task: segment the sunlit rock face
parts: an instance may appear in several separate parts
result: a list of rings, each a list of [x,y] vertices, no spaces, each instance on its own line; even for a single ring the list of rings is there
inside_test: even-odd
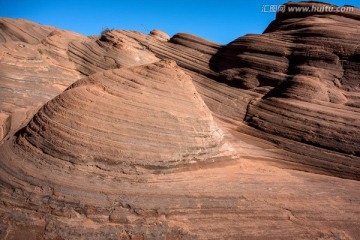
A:
[[[349,164],[353,167],[354,173],[358,177],[360,140],[359,129],[359,98],[360,90],[358,70],[360,66],[359,57],[359,39],[360,35],[359,10],[355,8],[352,12],[338,14],[324,13],[302,13],[292,14],[287,10],[292,7],[311,7],[314,3],[289,3],[286,7],[287,12],[279,12],[276,18],[261,35],[248,35],[239,38],[222,48],[214,58],[215,68],[223,79],[232,83],[241,88],[265,93],[249,103],[244,120],[250,125],[268,133],[322,148],[351,155],[349,160],[322,157],[325,162],[303,161],[310,165],[339,170],[344,172],[353,171],[348,168]],[[293,149],[294,152],[299,152],[303,155],[309,155],[308,150]],[[331,6],[324,4],[314,4],[316,8]],[[292,148],[298,148],[295,144]]]
[[[44,26],[24,20],[0,18],[0,239],[332,239],[357,239],[360,234],[360,164],[359,113],[360,99],[359,10],[355,8],[350,12],[327,13],[315,12],[290,12],[290,7],[332,7],[322,3],[288,3],[284,12],[280,12],[264,33],[243,36],[226,45],[220,45],[186,33],[178,33],[171,37],[160,30],[154,30],[147,34],[122,30],[104,31],[101,36],[85,36],[48,26]]]
[[[136,41],[129,38],[119,32],[106,32],[102,37],[86,37],[76,33],[34,23],[26,20],[1,18],[0,23],[0,86],[2,90],[0,97],[0,107],[2,112],[12,119],[10,126],[7,131],[0,135],[1,141],[9,131],[14,130],[24,125],[43,104],[62,92],[71,84],[83,77],[99,71],[123,67],[136,66],[154,62],[160,60]]]

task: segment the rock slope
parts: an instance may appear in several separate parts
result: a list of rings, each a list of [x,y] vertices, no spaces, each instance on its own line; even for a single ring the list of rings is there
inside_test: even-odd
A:
[[[313,8],[333,5],[313,2],[290,3],[262,33],[243,36],[224,46],[188,34],[179,33],[170,38],[166,33],[154,29],[149,35],[137,32],[120,30],[105,31],[101,36],[84,37],[78,34],[22,20],[0,19],[0,171],[0,239],[294,239],[357,239],[360,234],[360,175],[359,54],[360,12],[356,7],[350,12],[292,12],[292,7]]]
[[[6,159],[17,158],[30,162],[34,159],[42,159],[49,163],[54,157],[58,161],[65,161],[75,164],[96,166],[102,169],[133,174],[148,170],[157,171],[193,165],[199,165],[232,159],[231,146],[223,142],[223,134],[214,121],[212,115],[195,89],[189,76],[177,67],[175,62],[168,60],[149,65],[130,68],[122,68],[98,73],[78,81],[61,94],[43,106],[24,129],[19,131],[11,149],[2,151]],[[21,153],[16,157],[11,153]]]
[[[29,121],[31,117],[43,104],[62,92],[71,84],[82,77],[89,75],[98,71],[122,67],[135,66],[154,62],[159,60],[154,55],[147,51],[137,42],[119,33],[109,33],[101,37],[86,37],[75,33],[41,25],[24,20],[17,20],[2,18],[0,22],[0,80],[1,95],[0,107],[2,112],[11,123],[10,128],[6,130],[5,126],[1,125],[4,130],[0,132],[0,142],[10,130],[15,130]]]
[[[321,168],[330,169],[334,167],[345,176],[350,174],[358,177],[359,165],[360,134],[359,129],[360,118],[359,103],[360,89],[358,72],[359,66],[359,45],[360,29],[359,20],[360,12],[357,8],[347,14],[299,13],[295,16],[286,11],[285,13],[279,12],[276,19],[269,26],[262,35],[247,35],[236,40],[221,49],[214,58],[218,71],[229,81],[236,83],[239,87],[253,91],[266,88],[266,94],[250,101],[244,120],[254,127],[275,135],[327,149],[348,154],[355,159],[334,159],[330,162],[323,162]],[[289,3],[286,8],[312,6],[312,4],[300,3]],[[308,149],[293,149],[304,155],[312,155],[307,153]],[[319,161],[315,162],[302,161],[308,165],[318,167]],[[318,9],[323,4],[314,4]],[[323,160],[328,161],[325,155]],[[348,172],[350,166],[352,173]]]

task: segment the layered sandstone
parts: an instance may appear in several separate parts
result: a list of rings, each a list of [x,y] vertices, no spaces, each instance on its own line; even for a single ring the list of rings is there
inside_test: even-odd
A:
[[[319,13],[303,13],[291,14],[287,11],[283,13],[279,12],[276,19],[269,26],[262,35],[248,35],[241,37],[224,47],[214,56],[213,61],[216,65],[215,70],[219,72],[221,77],[241,88],[256,92],[264,92],[261,96],[252,100],[249,104],[243,120],[252,126],[274,135],[319,147],[318,151],[323,151],[323,159],[315,162],[312,158],[300,161],[306,165],[332,172],[336,171],[341,172],[343,176],[352,175],[357,179],[360,165],[359,150],[360,141],[359,123],[360,119],[359,98],[360,94],[359,77],[355,73],[360,66],[358,53],[359,49],[360,28],[359,21],[360,11],[355,8],[353,12],[345,14]],[[317,153],[293,146],[287,149],[308,157]],[[312,7],[313,3],[290,3],[285,7]],[[345,158],[333,156],[338,152],[345,153]],[[315,3],[314,7],[331,6],[326,4]],[[331,150],[329,153],[323,149]]]
[[[0,97],[0,107],[2,112],[12,117],[10,130],[15,130],[29,121],[31,117],[43,104],[62,92],[71,84],[82,77],[103,70],[140,65],[157,61],[158,59],[137,42],[123,35],[111,32],[107,33],[101,37],[87,37],[71,32],[62,30],[52,27],[44,26],[24,20],[17,20],[2,18],[0,22],[0,86],[2,90]],[[0,141],[8,134],[2,133]]]
[[[144,171],[157,171],[181,167],[188,167],[231,159],[233,154],[231,146],[223,141],[223,133],[216,125],[210,112],[195,89],[190,78],[171,61],[164,61],[149,65],[101,72],[80,80],[73,84],[64,92],[43,106],[24,129],[17,133],[18,137],[12,143],[14,150],[4,150],[5,159],[13,158],[11,153],[20,152],[19,158],[30,162],[34,159],[42,159],[46,161],[60,160],[75,164],[96,166],[108,171],[123,172],[135,174]]]
[[[220,45],[186,33],[179,33],[170,38],[166,33],[154,29],[149,35],[133,31],[117,30],[107,31],[101,36],[84,37],[78,34],[21,20],[0,19],[0,111],[0,238],[7,239],[292,239],[357,239],[360,234],[360,183],[359,129],[360,123],[359,54],[360,12],[356,8],[351,12],[290,12],[291,7],[328,7],[333,5],[308,2],[286,4],[286,12],[280,12],[263,34],[251,34],[241,37],[226,45]]]

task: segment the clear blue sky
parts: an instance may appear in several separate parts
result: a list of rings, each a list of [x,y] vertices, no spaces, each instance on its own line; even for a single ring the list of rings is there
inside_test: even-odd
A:
[[[22,0],[0,0],[0,17],[23,18],[42,24],[55,26],[60,28],[77,32],[86,35],[98,35],[104,27],[119,29],[135,30],[148,33],[151,29],[158,29],[166,32],[171,36],[178,32],[188,32],[215,42],[224,44],[248,33],[262,33],[267,26],[275,17],[275,13],[262,13],[261,9],[263,4],[279,5],[285,2],[279,0],[215,1],[211,0],[205,1],[189,0],[177,1],[153,1],[131,0],[126,1],[118,0],[93,1],[43,0],[34,1]],[[350,4],[359,7],[359,0],[329,0],[329,2],[338,5]]]

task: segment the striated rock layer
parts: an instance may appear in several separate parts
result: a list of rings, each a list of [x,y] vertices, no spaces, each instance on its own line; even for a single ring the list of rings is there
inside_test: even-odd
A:
[[[3,18],[0,21],[0,87],[1,91],[0,98],[0,104],[1,112],[10,119],[10,127],[0,135],[0,141],[9,133],[11,129],[15,130],[28,121],[41,105],[50,100],[69,86],[76,79],[80,78],[80,74],[74,70],[75,66],[69,61],[67,61],[66,50],[66,44],[73,39],[85,39],[81,35],[57,29],[53,27],[46,27],[24,20],[15,20]]]
[[[0,23],[0,110],[11,119],[10,127],[7,132],[0,133],[0,142],[11,130],[15,130],[27,123],[35,112],[45,103],[59,94],[71,84],[82,77],[100,71],[122,67],[135,66],[154,62],[159,60],[151,53],[147,51],[137,42],[123,35],[109,32],[101,37],[86,37],[79,34],[41,25],[24,20],[17,20],[1,18]]]
[[[288,3],[284,13],[279,12],[276,19],[269,26],[262,35],[247,35],[232,42],[218,51],[212,60],[216,65],[216,69],[224,79],[244,89],[257,92],[265,92],[260,97],[254,98],[249,104],[243,120],[252,126],[270,134],[314,146],[320,147],[314,151],[308,147],[286,147],[292,152],[304,155],[296,161],[313,169],[346,177],[359,178],[360,160],[359,150],[360,142],[360,112],[359,98],[360,94],[359,75],[359,66],[360,10],[356,8],[346,14],[316,13],[303,13],[291,14],[288,10],[292,7],[310,7],[332,6],[327,4],[313,3]],[[316,152],[322,151],[322,157]],[[340,157],[339,152],[345,154]]]
[[[150,65],[106,71],[78,81],[61,94],[43,106],[26,127],[18,132],[15,142],[9,145],[14,145],[14,150],[2,150],[6,159],[12,158],[12,153],[19,153],[18,159],[52,161],[53,158],[79,165],[93,165],[105,170],[130,173],[138,173],[148,170],[158,171],[162,169],[170,169],[195,164],[232,159],[232,152],[231,147],[222,141],[223,135],[221,131],[216,125],[211,114],[192,84],[191,78],[178,68],[175,62],[166,61]]]
[[[98,36],[85,37],[74,33],[21,20],[0,19],[0,140],[0,239],[358,239],[360,226],[359,86],[359,32],[360,11],[355,8],[350,12],[292,12],[291,8],[333,6],[323,3],[307,2],[303,3],[286,3],[286,12],[280,12],[263,34],[243,36],[224,46],[184,33],[179,33],[170,38],[166,33],[154,29],[149,35],[133,31],[113,30]]]

